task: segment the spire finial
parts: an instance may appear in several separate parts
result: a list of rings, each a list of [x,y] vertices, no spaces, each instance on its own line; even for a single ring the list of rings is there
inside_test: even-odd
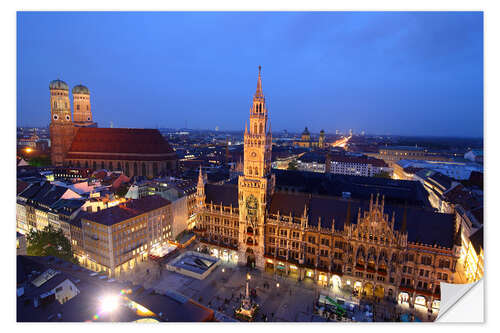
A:
[[[255,97],[263,97],[262,87],[261,76],[261,67],[259,64],[259,69],[258,78],[257,87]]]

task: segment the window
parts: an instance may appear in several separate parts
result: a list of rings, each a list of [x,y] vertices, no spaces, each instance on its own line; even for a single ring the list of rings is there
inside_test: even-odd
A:
[[[60,292],[60,290],[61,292],[63,288],[61,285],[59,288],[58,286],[55,290],[56,293]]]
[[[450,261],[448,260],[439,260],[439,268],[449,268],[450,264]]]
[[[431,265],[432,261],[431,257],[426,256],[422,256],[421,259],[421,263],[425,265]]]

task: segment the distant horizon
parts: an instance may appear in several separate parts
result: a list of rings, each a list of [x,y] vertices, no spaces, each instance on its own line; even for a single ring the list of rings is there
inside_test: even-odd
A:
[[[450,136],[428,135],[395,134],[391,134],[369,133],[365,132],[364,136],[388,136],[410,138],[433,138],[466,139],[480,139],[484,140],[484,136]],[[223,132],[239,132],[243,133],[245,129],[234,130],[236,129],[222,129],[216,130],[214,129],[204,128],[162,127],[139,127],[141,126],[129,127],[113,126],[113,128],[149,129],[168,130],[174,130],[178,131],[183,130],[198,131]],[[286,130],[290,134],[296,134],[300,135],[303,130],[299,131],[291,131],[284,129],[279,129],[271,132],[281,134]],[[49,128],[49,125],[41,126],[21,125],[17,125],[16,128]],[[308,128],[310,133],[314,135],[318,134],[319,136],[320,131],[313,131]],[[325,135],[337,135],[333,132],[325,131]],[[112,127],[106,126],[97,126],[100,128],[110,128]],[[357,136],[362,136],[361,133],[352,133]],[[339,135],[345,135],[348,133],[340,133]]]
[[[262,65],[263,89],[273,130],[284,129],[298,134],[306,125],[313,132],[352,128],[355,133],[391,133],[374,135],[457,137],[484,138],[483,87],[483,12],[183,12],[17,12],[17,123],[47,125],[50,119],[49,82],[58,78],[66,82],[70,88],[80,83],[89,87],[94,122],[108,125],[112,120],[114,127],[145,128],[219,127],[228,131],[243,129],[256,85],[258,65]]]

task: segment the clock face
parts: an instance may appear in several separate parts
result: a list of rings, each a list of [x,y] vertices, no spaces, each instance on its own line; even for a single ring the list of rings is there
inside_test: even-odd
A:
[[[251,157],[256,157],[256,153],[254,152],[252,152],[251,155]]]

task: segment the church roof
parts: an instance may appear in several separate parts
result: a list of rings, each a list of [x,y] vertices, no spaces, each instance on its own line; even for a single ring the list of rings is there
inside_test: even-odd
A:
[[[134,159],[147,160],[146,155],[151,155],[153,160],[158,158],[158,155],[171,155],[174,159],[175,153],[169,144],[163,137],[159,131],[155,129],[106,128],[83,127],[79,128],[68,152],[67,158],[122,159]],[[114,154],[111,156],[107,156],[103,157],[103,154]],[[136,155],[142,155],[139,157],[133,157]]]
[[[75,94],[85,94],[89,95],[90,94],[89,90],[86,86],[79,84],[81,85],[77,85],[72,89],[72,93]]]
[[[69,90],[69,88],[67,84],[63,81],[59,79],[58,79],[51,81],[49,85],[49,89],[52,89]]]

